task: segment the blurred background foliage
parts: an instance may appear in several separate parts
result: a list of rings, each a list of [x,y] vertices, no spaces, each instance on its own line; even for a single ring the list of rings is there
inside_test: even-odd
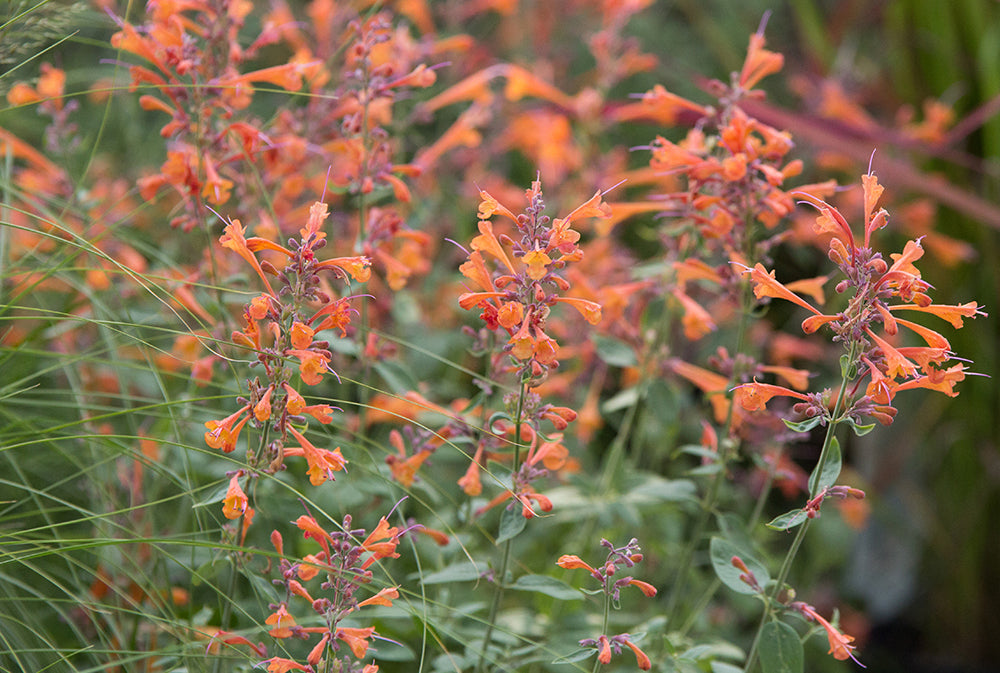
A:
[[[995,314],[1000,290],[997,249],[1000,207],[1000,4],[994,0],[790,0],[786,2],[707,0],[660,0],[634,20],[629,31],[661,61],[657,70],[635,76],[610,96],[621,99],[657,84],[694,100],[705,100],[699,85],[708,77],[725,78],[742,63],[747,38],[768,11],[768,47],[786,54],[785,74],[766,83],[769,96],[760,118],[790,129],[807,166],[820,165],[835,150],[853,161],[836,165],[842,183],[853,184],[875,150],[873,166],[894,203],[929,197],[936,206],[935,230],[971,245],[972,262],[925,270],[940,299],[977,301]],[[997,446],[1000,395],[992,378],[969,377],[956,400],[926,393],[899,400],[901,422],[846,445],[849,462],[874,503],[869,527],[855,536],[836,517],[827,517],[808,540],[799,575],[804,587],[830,582],[830,593],[851,601],[872,622],[863,660],[876,671],[990,671],[1000,659],[1000,522],[1000,453]],[[36,578],[49,576],[54,584],[95,563],[87,544],[95,520],[109,537],[144,528],[144,509],[131,506],[116,456],[133,455],[162,476],[161,490],[145,496],[177,511],[173,531],[188,530],[206,511],[190,503],[216,503],[218,494],[186,492],[187,472],[215,471],[219,458],[176,445],[171,463],[138,454],[127,438],[90,437],[73,415],[74,388],[61,388],[54,381],[78,363],[64,355],[21,350],[0,356],[0,394],[13,396],[24,379],[37,386],[30,396],[0,402],[0,527],[7,553],[37,547],[37,561],[0,566],[0,611],[30,593],[55,610],[3,620],[0,649],[34,634],[77,628],[71,588],[56,602]],[[91,84],[108,67],[106,39],[114,27],[107,17],[79,3],[0,0],[0,91],[37,73],[39,61],[51,60],[67,70],[69,91]],[[179,583],[189,573],[224,590],[228,581],[208,550],[219,529],[207,520],[193,527],[204,532],[203,546],[147,559],[125,539],[114,556],[118,574],[166,576]],[[88,409],[95,418],[124,406],[136,412],[132,436],[173,430],[182,438],[190,404],[214,403],[178,379],[151,382],[170,395],[165,399],[137,399],[121,391],[108,393],[107,406]],[[532,44],[530,26],[521,35],[495,34],[500,23],[487,13],[461,28],[485,42],[500,40],[521,63],[532,63],[538,50],[566,68],[552,77],[564,89],[588,68],[585,44],[572,54],[573,21],[558,23],[551,45]],[[143,142],[157,127],[150,113],[115,105],[82,132],[126,164],[149,165]],[[974,361],[973,370],[991,377],[996,369],[1000,336],[993,316],[950,337],[956,352]],[[897,132],[933,98],[953,109],[956,122],[941,143],[920,143]],[[54,573],[33,530],[50,530],[70,512],[73,524],[55,528],[63,544],[76,550],[67,568]],[[830,119],[817,87],[835,81],[865,117]],[[103,337],[165,344],[171,327],[136,314],[127,333]],[[43,123],[24,110],[0,110],[0,125],[25,138],[40,137]],[[476,201],[467,185],[446,215],[471,232]],[[644,144],[655,128],[625,128],[610,143]],[[109,618],[107,642],[136,642],[153,634],[121,631]],[[341,493],[333,509],[346,509],[365,501],[364,493]],[[530,180],[535,169],[511,159],[512,182]],[[75,156],[67,167],[74,173],[86,171],[92,156]],[[17,504],[28,491],[36,517],[26,520]],[[143,610],[124,586],[116,588],[126,609]],[[525,0],[524,17],[546,10],[544,0]],[[11,457],[22,444],[39,450],[30,461]],[[80,367],[103,356],[99,348],[79,355]],[[458,0],[440,0],[440,15],[453,14]],[[147,249],[149,255],[183,255],[183,244],[173,251]],[[821,260],[795,260],[805,274]],[[164,613],[181,611],[157,596]],[[47,310],[70,313],[73,307],[53,304]],[[95,488],[95,484],[124,484],[120,490]],[[166,532],[155,548],[170,551]],[[837,663],[823,659],[819,665],[842,671]],[[629,242],[641,258],[643,240]],[[654,525],[669,534],[670,520]],[[438,203],[416,215],[430,217]],[[826,168],[810,178],[830,177]]]

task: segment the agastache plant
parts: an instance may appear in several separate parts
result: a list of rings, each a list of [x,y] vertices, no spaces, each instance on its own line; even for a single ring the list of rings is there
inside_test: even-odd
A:
[[[540,180],[536,180],[526,192],[528,207],[518,216],[487,192],[480,190],[478,234],[471,242],[472,250],[459,270],[476,288],[459,296],[459,304],[463,309],[481,308],[480,318],[486,323],[484,342],[490,334],[500,334],[500,340],[506,339],[490,363],[497,375],[512,371],[517,378],[517,391],[505,396],[506,413],[495,423],[491,417],[486,434],[502,438],[511,431],[513,448],[510,485],[477,514],[510,498],[521,505],[521,516],[513,526],[508,522],[501,537],[504,542],[496,589],[476,670],[483,670],[504,589],[513,538],[524,526],[524,520],[553,508],[549,498],[539,493],[532,483],[564,464],[566,450],[556,437],[538,443],[542,420],[548,420],[560,431],[576,418],[575,410],[542,403],[539,395],[531,391],[545,380],[549,372],[558,367],[559,344],[544,331],[551,309],[561,302],[574,307],[592,326],[601,320],[601,306],[595,302],[566,294],[571,285],[564,275],[565,266],[582,258],[583,253],[578,244],[581,234],[570,227],[578,219],[610,216],[610,209],[603,203],[600,191],[565,217],[553,219],[546,215]],[[479,491],[478,473],[488,439],[480,440],[472,464],[460,483],[467,492]],[[491,218],[497,213],[514,224],[514,236],[495,233]],[[521,450],[525,438],[531,446],[522,463]]]
[[[328,272],[363,283],[370,276],[369,263],[366,257],[340,257],[322,260],[315,254],[326,245],[325,233],[321,228],[328,214],[326,204],[318,202],[311,207],[307,224],[300,230],[300,239],[291,239],[286,247],[260,237],[246,237],[242,223],[235,219],[225,227],[220,243],[245,259],[256,272],[267,291],[246,303],[243,311],[244,329],[232,335],[233,342],[256,353],[251,366],[263,370],[264,382],[258,376],[248,381],[248,396],[239,398],[242,407],[225,419],[206,421],[205,441],[211,447],[229,453],[235,450],[242,429],[247,423],[259,430],[259,447],[247,451],[248,470],[238,472],[253,477],[259,471],[271,473],[284,469],[284,459],[289,456],[306,458],[311,484],[318,485],[333,479],[333,473],[344,469],[347,462],[338,448],[333,451],[317,447],[304,435],[307,415],[326,425],[333,419],[333,408],[326,404],[309,405],[294,383],[296,369],[301,383],[310,386],[318,385],[326,374],[331,373],[329,342],[316,336],[323,331],[334,328],[346,337],[352,311],[348,298],[334,298],[321,289],[320,273]],[[245,502],[237,483],[231,485],[226,500],[225,516],[235,518],[244,513],[236,503]],[[272,262],[258,260],[257,252],[274,251],[287,260],[280,272]],[[272,274],[278,277],[276,291],[269,278]]]
[[[325,671],[329,670],[375,672],[379,666],[372,664],[362,665],[357,661],[365,657],[372,638],[378,637],[374,627],[354,627],[341,625],[342,620],[361,608],[374,605],[391,606],[393,600],[399,597],[398,587],[386,587],[364,600],[357,595],[359,590],[373,580],[371,565],[384,558],[399,558],[396,548],[405,531],[390,525],[384,516],[367,536],[364,529],[353,529],[350,514],[344,517],[340,530],[328,533],[311,515],[301,515],[294,523],[302,531],[304,538],[314,540],[320,547],[320,551],[308,554],[295,562],[283,557],[278,565],[281,577],[273,582],[284,588],[284,600],[269,606],[272,612],[264,622],[272,627],[268,634],[277,639],[308,639],[317,634],[320,638],[307,655],[305,665],[285,657],[274,657],[265,661],[271,670]],[[320,626],[303,626],[298,624],[289,609],[294,597],[304,599],[320,619]],[[283,537],[275,530],[270,538],[278,554],[284,556]],[[315,599],[306,585],[315,579],[322,579],[317,588],[327,594]],[[354,657],[341,656],[340,650],[345,645]]]
[[[744,267],[758,299],[779,298],[793,303],[813,314],[802,321],[802,330],[809,335],[826,326],[844,350],[840,359],[841,383],[838,391],[825,390],[807,393],[754,380],[734,388],[735,400],[745,412],[762,412],[771,398],[783,396],[798,400],[791,409],[796,419],[784,419],[790,429],[801,432],[825,425],[826,434],[819,460],[809,480],[809,500],[804,506],[777,517],[768,526],[783,531],[799,526],[776,580],[768,592],[765,613],[747,660],[746,672],[753,669],[762,635],[773,623],[773,606],[785,589],[785,581],[810,522],[819,515],[821,505],[826,498],[863,498],[863,492],[835,483],[841,472],[841,454],[835,430],[844,423],[861,436],[875,427],[871,419],[888,426],[898,413],[892,402],[898,392],[922,387],[956,397],[955,385],[966,377],[967,365],[962,361],[950,364],[955,358],[947,339],[939,332],[896,316],[897,312],[930,313],[960,329],[964,319],[987,315],[975,301],[957,305],[934,304],[928,293],[931,287],[914,264],[924,254],[919,239],[907,241],[901,253],[891,253],[888,261],[872,247],[873,234],[888,224],[889,214],[883,207],[876,210],[883,188],[871,171],[862,177],[864,210],[863,238],[858,239],[846,218],[831,204],[808,194],[799,195],[820,212],[815,224],[816,233],[830,236],[828,255],[844,277],[836,286],[837,293],[848,294],[846,308],[826,314],[777,280],[774,273],[759,263],[752,268]],[[831,634],[831,652],[838,658],[855,658],[846,644],[836,645]],[[894,345],[891,341],[901,339],[900,327],[918,338],[920,345]],[[813,611],[798,607],[799,611],[831,632],[828,624]]]
[[[647,582],[637,579],[630,575],[618,575],[623,568],[627,572],[643,559],[637,539],[633,538],[623,547],[616,547],[608,540],[602,539],[600,544],[609,550],[605,562],[596,568],[585,562],[578,555],[563,555],[555,563],[565,569],[585,569],[601,585],[599,590],[604,596],[604,610],[601,634],[596,638],[581,639],[579,643],[581,647],[595,650],[597,655],[594,667],[594,672],[611,662],[612,654],[619,654],[623,647],[628,647],[634,653],[638,667],[642,670],[650,670],[652,666],[650,658],[634,641],[634,637],[628,633],[608,635],[609,616],[611,607],[620,608],[620,589],[630,586],[636,587],[649,599],[657,594],[656,588]]]

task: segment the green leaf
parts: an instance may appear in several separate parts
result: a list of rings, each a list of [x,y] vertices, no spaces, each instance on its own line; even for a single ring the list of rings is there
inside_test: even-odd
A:
[[[579,649],[567,655],[557,658],[550,663],[554,664],[565,664],[578,662],[593,657],[596,652],[595,648],[585,648],[583,649]]]
[[[809,479],[809,490],[811,497],[815,497],[822,490],[834,484],[839,476],[842,468],[842,461],[839,443],[836,437],[832,437],[828,451],[827,458],[822,468],[822,473],[819,473],[815,468]]]
[[[803,669],[803,649],[801,641],[796,631],[790,626],[780,621],[775,620],[765,624],[761,632],[759,655],[762,671],[766,673],[801,673]]]
[[[418,384],[408,369],[397,362],[389,360],[377,361],[373,366],[374,369],[380,376],[392,392],[398,394],[402,394],[418,388]]]
[[[616,394],[602,404],[601,410],[606,413],[610,413],[630,407],[638,401],[640,397],[640,391],[638,386],[634,386],[621,391]]]
[[[823,419],[823,415],[818,415],[799,422],[793,422],[786,419],[782,419],[783,423],[790,429],[796,432],[806,433],[819,425]]]
[[[478,580],[486,568],[475,563],[467,560],[446,567],[438,571],[429,574],[423,577],[422,582],[424,585]]]
[[[864,436],[873,430],[876,424],[874,423],[863,425],[858,424],[853,418],[847,417],[844,421],[851,427],[857,436]]]
[[[515,506],[509,509],[505,508],[502,512],[499,527],[499,532],[495,543],[499,544],[516,536],[524,530],[527,521],[522,514],[521,508]]]
[[[626,343],[618,339],[611,337],[599,335],[592,335],[591,338],[595,345],[598,357],[606,363],[612,366],[621,367],[633,367],[639,365],[633,348]]]
[[[517,590],[537,592],[562,600],[581,600],[584,596],[579,590],[555,578],[541,575],[530,574],[519,577],[509,588]]]
[[[799,525],[808,518],[806,512],[800,508],[785,513],[776,517],[771,521],[765,525],[772,529],[786,531]]]
[[[710,544],[710,553],[712,565],[718,578],[728,587],[738,593],[751,595],[757,593],[751,586],[740,579],[741,571],[732,565],[731,561],[734,556],[739,556],[756,578],[759,585],[763,587],[769,582],[770,576],[765,566],[750,553],[734,544],[720,537],[712,537]]]

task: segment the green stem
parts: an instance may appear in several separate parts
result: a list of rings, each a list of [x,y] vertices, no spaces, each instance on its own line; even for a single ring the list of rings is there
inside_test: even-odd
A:
[[[807,518],[798,528],[796,535],[785,557],[776,579],[767,597],[765,608],[749,653],[743,673],[749,673],[753,668],[756,662],[761,635],[772,614],[772,607],[776,602],[782,590],[790,572],[792,565],[804,539],[812,519]],[[850,381],[845,372],[825,437],[821,453],[813,474],[822,474],[824,468],[829,456],[830,450],[840,418],[841,410],[846,398],[846,391]],[[817,493],[810,493],[810,497],[815,497]]]
[[[499,572],[496,578],[497,587],[492,600],[482,647],[475,671],[481,673],[484,669],[485,660],[495,627],[500,605],[502,601],[511,554],[513,538],[508,538],[504,543]],[[524,402],[527,391],[526,385],[522,382],[520,387],[515,418],[514,449],[514,456],[512,476],[512,489],[516,488],[516,483],[513,483],[519,469],[520,453],[520,440]]]
[[[612,578],[605,577],[605,594],[604,611],[601,631],[600,632],[601,635],[607,635],[611,601],[610,588],[609,584],[612,580]],[[595,662],[591,673],[597,673],[600,668],[600,662],[595,656]]]
[[[700,545],[711,515],[715,508],[722,483],[725,479],[728,460],[738,447],[729,447],[729,439],[734,413],[732,396],[728,394],[730,401],[727,417],[724,425],[719,458],[719,469],[715,474],[707,492],[702,500],[698,519],[684,549],[671,591],[666,613],[669,624],[677,618],[682,590],[696,551]],[[746,337],[749,327],[750,314],[754,300],[750,283],[743,283],[743,308],[737,334],[736,351],[733,359],[735,363],[746,347]],[[730,388],[738,382],[741,373],[734,367],[730,382]]]

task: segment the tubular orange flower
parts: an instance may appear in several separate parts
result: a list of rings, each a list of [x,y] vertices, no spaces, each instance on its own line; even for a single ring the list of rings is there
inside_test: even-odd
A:
[[[268,663],[267,673],[286,673],[293,670],[309,671],[307,667],[290,659],[278,657],[273,657],[262,663]]]
[[[307,349],[312,344],[314,335],[314,330],[308,326],[297,320],[293,322],[290,335],[290,341],[294,349]]]
[[[333,542],[333,538],[323,529],[313,517],[306,515],[300,515],[294,522],[299,529],[303,531],[304,538],[313,538],[322,546],[325,552],[329,555],[329,543]]]
[[[369,535],[361,545],[362,548],[373,553],[362,565],[362,569],[366,569],[377,560],[388,557],[397,559],[399,555],[395,550],[398,545],[400,530],[396,527],[390,527],[386,518],[382,517],[376,527]]]
[[[794,606],[808,618],[817,622],[823,627],[827,634],[830,647],[829,654],[833,655],[836,660],[845,660],[850,658],[860,665],[862,665],[852,652],[856,646],[850,644],[854,639],[853,637],[842,633],[816,612],[813,607],[803,603],[795,603]]]
[[[478,225],[480,234],[473,239],[471,243],[471,247],[476,250],[488,253],[503,263],[511,273],[515,273],[515,269],[510,261],[493,231],[492,223],[487,220],[480,219]]]
[[[602,307],[599,303],[576,297],[555,297],[556,302],[568,304],[574,308],[592,325],[596,325],[600,323],[602,318]]]
[[[357,628],[341,627],[336,630],[336,638],[344,641],[349,647],[356,658],[360,658],[364,657],[369,645],[368,640],[375,632],[375,627]]]
[[[865,329],[866,332],[881,350],[888,370],[888,376],[893,379],[917,375],[917,368],[915,364],[909,360],[893,346],[873,333],[870,329]]]
[[[332,422],[333,418],[333,409],[330,405],[324,404],[319,404],[315,405],[310,405],[302,408],[300,412],[310,415],[322,424],[328,424]]]
[[[501,298],[506,296],[506,292],[476,292],[472,293],[464,293],[459,296],[459,303],[460,307],[467,310],[473,307],[489,304],[490,300]]]
[[[563,555],[557,560],[556,564],[565,569],[584,569],[597,576],[600,574],[591,566],[584,561],[577,555]]]
[[[288,424],[287,429],[300,443],[301,447],[285,447],[285,455],[291,456],[298,455],[296,448],[301,449],[302,453],[306,458],[308,465],[308,474],[311,482],[315,487],[327,481],[334,481],[333,472],[344,470],[347,463],[340,451],[339,447],[333,451],[317,448],[303,435],[292,426]]]
[[[282,383],[282,386],[286,392],[286,408],[291,415],[299,415],[304,409],[306,407],[304,398],[293,388],[287,383]]]
[[[227,453],[233,452],[242,427],[249,419],[249,415],[243,415],[251,409],[248,403],[235,413],[220,421],[211,420],[204,424],[208,429],[204,436],[206,443],[210,448],[222,450]]]
[[[274,388],[272,384],[266,390],[264,394],[255,406],[253,410],[254,416],[257,420],[262,422],[270,418],[271,414],[271,405],[270,400]]]
[[[744,89],[752,89],[760,80],[769,75],[776,73],[782,69],[784,61],[783,54],[769,51],[763,48],[766,42],[762,33],[758,32],[751,35],[745,61],[739,77],[740,87]]]
[[[518,218],[507,208],[498,202],[499,201],[483,189],[479,193],[482,200],[479,206],[478,212],[478,216],[481,221],[488,220],[495,213],[499,213],[516,223]]]
[[[254,254],[248,248],[246,239],[244,235],[244,228],[238,219],[234,219],[225,227],[224,232],[218,241],[226,248],[232,250],[238,254],[251,264],[263,282],[269,293],[272,297],[276,295]]]
[[[743,408],[749,411],[755,411],[764,409],[767,402],[775,396],[787,396],[806,401],[810,399],[807,395],[781,386],[759,383],[754,379],[752,383],[744,384],[734,388],[734,400]]]
[[[781,298],[794,303],[808,310],[816,315],[822,315],[819,311],[775,279],[774,271],[768,272],[759,262],[751,269],[746,269],[743,273],[749,273],[754,284],[754,293],[757,298],[772,297]]]
[[[911,304],[895,305],[888,308],[892,311],[903,310],[910,310],[931,313],[947,321],[957,329],[963,328],[963,318],[973,318],[979,315],[983,316],[987,315],[975,300],[962,305],[946,305],[932,304],[925,306]]]
[[[270,615],[265,620],[265,624],[273,626],[268,633],[275,638],[287,638],[293,635],[291,627],[296,625],[294,617],[288,613],[285,603],[281,603],[276,611]]]
[[[632,650],[636,657],[638,667],[642,670],[647,671],[651,669],[651,660],[639,647],[630,640],[626,639],[624,644]]]
[[[536,250],[528,251],[522,258],[522,262],[527,266],[527,275],[534,280],[539,280],[544,277],[547,272],[547,267],[552,261],[550,257],[540,250]]]
[[[464,475],[457,482],[464,492],[471,497],[479,496],[482,492],[482,487],[479,472],[484,450],[484,446],[481,441],[477,447],[476,452],[471,462]]]
[[[393,454],[386,457],[386,461],[389,466],[392,476],[399,484],[405,488],[409,488],[413,484],[416,474],[420,467],[433,452],[425,448],[410,456],[401,459]]]
[[[399,598],[398,587],[390,587],[381,590],[375,595],[358,603],[356,607],[359,608],[371,605],[391,606],[393,599]]]
[[[629,580],[629,584],[636,587],[647,597],[654,597],[657,593],[657,589],[649,583],[633,578]]]
[[[322,658],[322,655],[330,639],[330,632],[325,632],[319,642],[314,647],[307,656],[307,662],[311,665],[316,667]]]
[[[679,288],[673,288],[672,294],[681,304],[684,309],[682,320],[685,337],[692,341],[697,340],[717,329],[717,326],[708,312]]]
[[[239,483],[239,479],[242,475],[242,471],[239,471],[231,477],[225,498],[223,502],[223,512],[225,517],[229,519],[236,519],[243,515],[248,506],[248,500],[246,495]]]
[[[300,360],[300,374],[302,381],[308,385],[316,385],[322,381],[322,375],[329,370],[328,364],[330,360],[330,356],[326,354],[310,350],[294,349],[289,349],[285,351],[285,355],[298,357]]]
[[[485,265],[482,255],[478,250],[474,250],[470,255],[468,260],[460,265],[459,269],[462,274],[477,284],[481,290],[488,292],[494,291],[495,289],[491,276]]]
[[[319,262],[316,266],[316,270],[335,268],[339,269],[352,277],[359,282],[366,282],[370,279],[371,273],[370,266],[371,262],[369,258],[364,256],[355,256],[353,257],[345,257],[335,258]]]
[[[611,659],[611,648],[609,640],[607,636],[603,634],[599,636],[598,643],[598,661],[601,663],[606,665],[610,663]]]

